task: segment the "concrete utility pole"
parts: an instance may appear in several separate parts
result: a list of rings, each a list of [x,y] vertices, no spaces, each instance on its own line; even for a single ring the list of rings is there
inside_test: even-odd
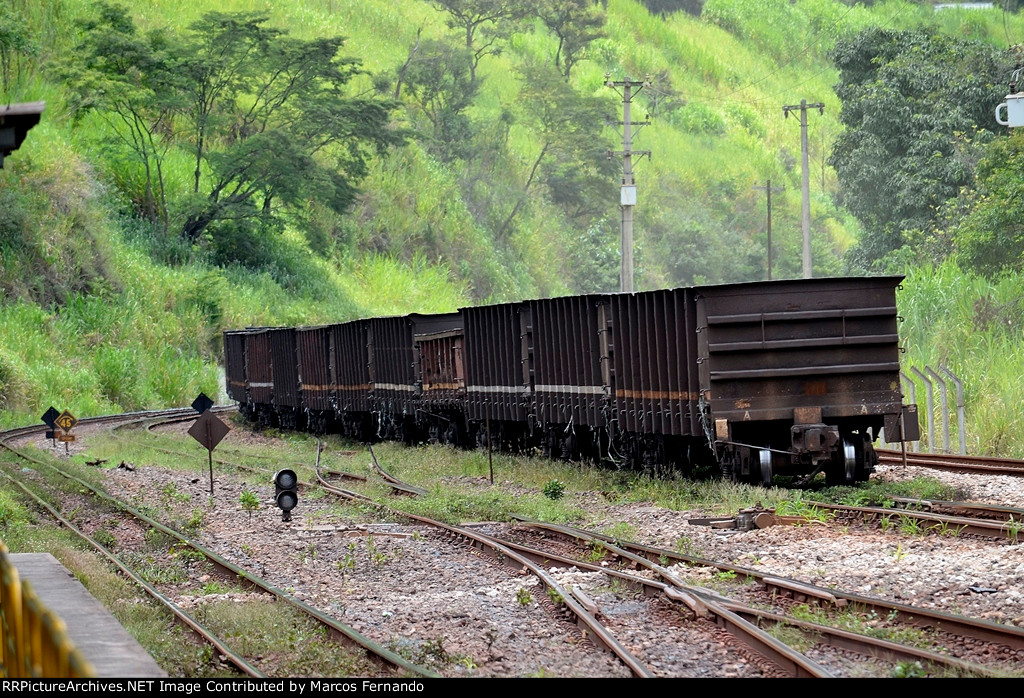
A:
[[[772,187],[770,178],[768,179],[765,186],[761,187],[755,186],[753,189],[766,192],[767,204],[767,280],[772,280],[772,192],[781,192],[785,190],[783,187]]]
[[[807,108],[817,108],[822,115],[825,105],[821,103],[808,104],[806,100],[801,100],[800,105],[788,105],[783,107],[785,117],[788,118],[790,110],[800,110],[802,161],[802,212],[803,254],[802,258],[803,270],[803,278],[812,278],[811,242],[810,235],[809,179],[807,119]]]
[[[621,254],[620,291],[633,293],[633,210],[637,200],[632,168],[632,158],[635,154],[639,158],[651,155],[651,151],[632,151],[632,126],[641,127],[649,124],[649,122],[631,122],[631,98],[645,87],[650,87],[651,83],[648,75],[643,81],[635,81],[628,77],[622,81],[612,81],[609,74],[605,74],[605,85],[614,89],[622,88],[624,111],[623,121],[618,123],[623,126],[623,150],[618,152],[608,151],[608,157],[619,154],[623,159],[623,173],[620,192],[621,222],[620,248]]]

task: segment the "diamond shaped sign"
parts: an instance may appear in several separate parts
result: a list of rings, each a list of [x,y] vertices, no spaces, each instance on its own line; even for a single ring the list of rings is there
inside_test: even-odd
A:
[[[56,419],[61,414],[51,405],[48,410],[41,416],[41,420],[52,429],[57,429]]]
[[[230,427],[214,415],[208,411],[204,411],[188,431],[188,434],[211,452],[230,431]]]
[[[208,396],[201,392],[191,405],[194,410],[201,414],[207,411],[214,403]]]
[[[65,410],[55,419],[56,426],[68,433],[77,423],[78,421],[69,411]]]

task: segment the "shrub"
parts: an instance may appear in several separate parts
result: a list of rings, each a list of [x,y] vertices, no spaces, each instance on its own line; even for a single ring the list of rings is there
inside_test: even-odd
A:
[[[557,500],[563,497],[565,489],[565,484],[556,479],[553,479],[544,485],[543,489],[543,493],[548,499]]]

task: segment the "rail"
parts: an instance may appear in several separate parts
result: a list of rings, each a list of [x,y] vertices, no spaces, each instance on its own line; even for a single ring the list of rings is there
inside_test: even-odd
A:
[[[0,642],[0,673],[5,678],[88,678],[96,676],[95,669],[80,653],[69,638],[64,622],[39,600],[28,581],[22,581],[5,545],[0,541],[0,624],[3,633]]]

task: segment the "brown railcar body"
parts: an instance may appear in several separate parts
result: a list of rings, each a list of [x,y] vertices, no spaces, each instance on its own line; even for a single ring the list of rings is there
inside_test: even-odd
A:
[[[529,450],[537,447],[552,455],[601,459],[641,466],[691,467],[715,460],[725,476],[768,483],[776,473],[810,476],[821,471],[835,481],[865,480],[876,462],[872,445],[883,425],[898,424],[903,400],[900,392],[898,319],[895,296],[901,277],[869,277],[724,284],[624,294],[594,294],[465,308],[456,313],[376,318],[314,328],[253,328],[225,333],[225,372],[229,397],[245,404],[248,415],[297,413],[299,425],[322,430],[335,426],[358,438],[400,438],[472,445],[492,439],[504,446]]]

